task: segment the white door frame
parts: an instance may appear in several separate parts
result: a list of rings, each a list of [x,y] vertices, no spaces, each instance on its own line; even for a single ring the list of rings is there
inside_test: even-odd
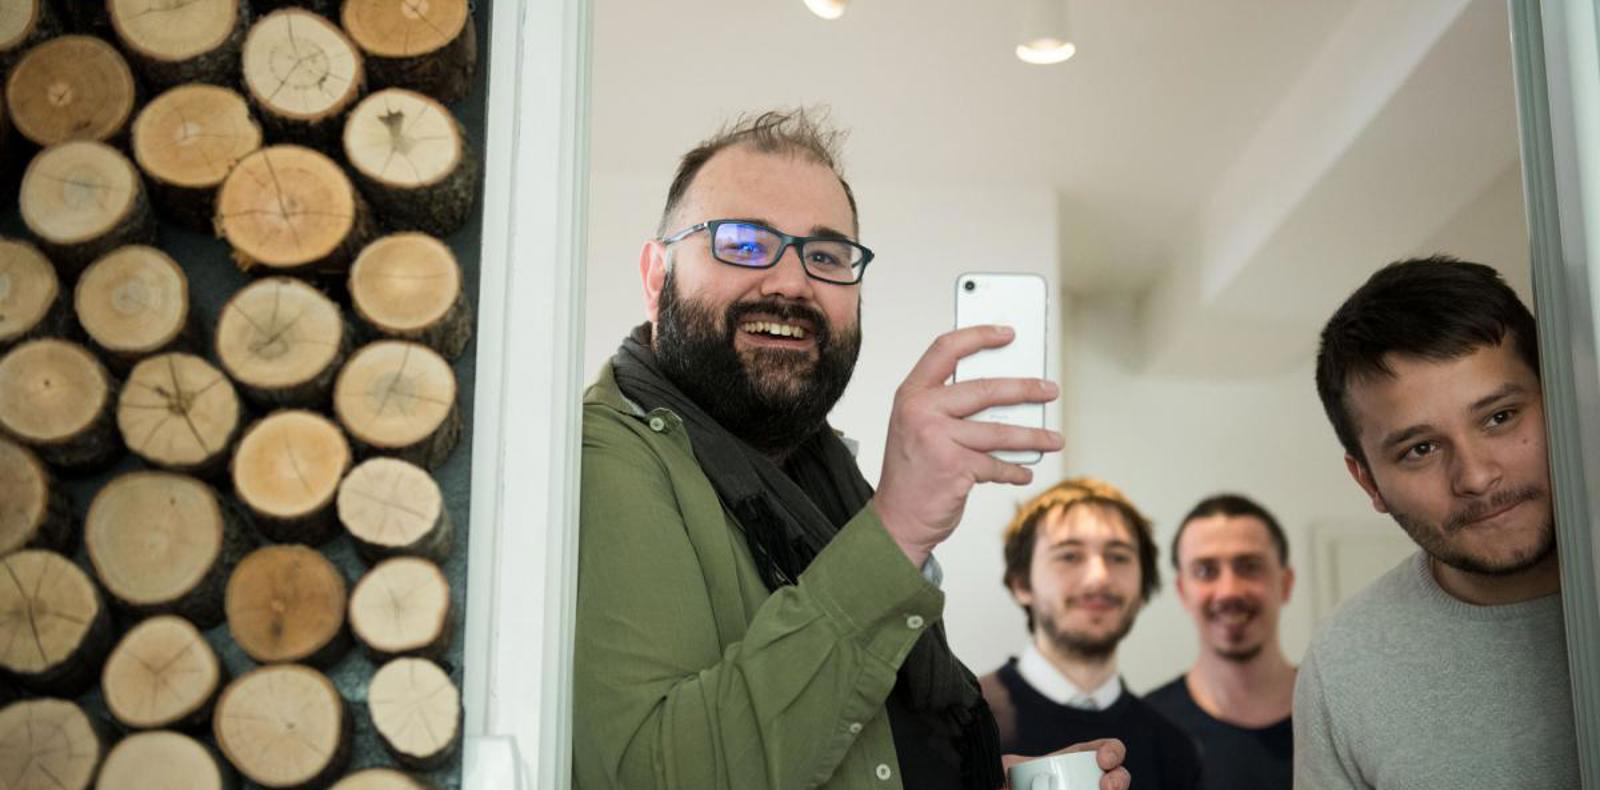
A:
[[[467,736],[509,736],[521,758],[521,785],[545,790],[570,788],[572,645],[575,607],[584,262],[586,235],[590,4],[585,0],[495,0],[489,30],[486,162],[473,454],[464,686]]]
[[[1559,542],[1567,639],[1581,772],[1585,789],[1600,790],[1600,544],[1592,532],[1600,520],[1600,375],[1600,219],[1600,21],[1595,0],[1509,0],[1525,194],[1540,337],[1541,369]]]

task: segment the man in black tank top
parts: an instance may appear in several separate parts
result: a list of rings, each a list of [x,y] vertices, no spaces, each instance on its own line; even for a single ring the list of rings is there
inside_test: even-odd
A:
[[[1289,790],[1293,783],[1293,734],[1290,716],[1296,672],[1284,655],[1278,640],[1278,614],[1288,599],[1295,577],[1289,565],[1287,541],[1276,519],[1258,503],[1234,493],[1209,497],[1195,506],[1181,524],[1171,547],[1179,597],[1198,627],[1202,650],[1194,668],[1147,696],[1149,703],[1185,730],[1199,744],[1206,790]]]

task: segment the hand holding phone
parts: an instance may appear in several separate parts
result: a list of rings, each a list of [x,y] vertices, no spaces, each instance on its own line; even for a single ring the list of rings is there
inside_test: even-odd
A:
[[[1047,286],[1044,278],[1033,274],[1005,273],[967,273],[957,277],[955,298],[956,328],[989,324],[1009,326],[1014,330],[1014,340],[1006,346],[978,351],[958,361],[953,379],[956,383],[986,378],[1045,378],[1047,354]],[[973,415],[968,419],[1032,428],[1044,428],[1044,403],[1022,403],[990,407]],[[1036,464],[1042,457],[1039,451],[1000,451],[990,453],[995,459],[1018,464]]]

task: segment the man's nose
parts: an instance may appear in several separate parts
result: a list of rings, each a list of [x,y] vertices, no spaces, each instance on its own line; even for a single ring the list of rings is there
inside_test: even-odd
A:
[[[1225,568],[1220,571],[1214,586],[1215,594],[1218,599],[1226,599],[1238,596],[1243,590],[1244,586],[1240,577],[1233,570]]]
[[[1457,494],[1465,496],[1480,496],[1493,490],[1501,480],[1503,470],[1490,443],[1483,440],[1466,440],[1455,443],[1452,461],[1452,484]]]
[[[1109,569],[1103,557],[1094,554],[1088,558],[1085,564],[1085,582],[1093,584],[1102,583],[1109,577]]]
[[[773,295],[796,299],[809,299],[813,296],[811,279],[805,272],[798,245],[791,245],[783,251],[775,265],[766,270],[761,283],[761,294],[766,295]]]

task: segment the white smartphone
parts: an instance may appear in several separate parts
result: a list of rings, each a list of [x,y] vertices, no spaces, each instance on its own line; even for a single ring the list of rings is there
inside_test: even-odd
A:
[[[1034,274],[1010,273],[964,273],[956,279],[955,306],[956,328],[990,324],[1010,326],[1015,332],[1013,342],[1003,347],[979,351],[958,361],[954,377],[956,383],[984,378],[1046,378],[1048,324],[1047,319],[1048,288],[1044,278]],[[1044,404],[1031,403],[991,407],[973,415],[969,419],[1043,429],[1045,422]],[[1027,465],[1042,459],[1039,451],[996,451],[991,454],[1001,461]]]

